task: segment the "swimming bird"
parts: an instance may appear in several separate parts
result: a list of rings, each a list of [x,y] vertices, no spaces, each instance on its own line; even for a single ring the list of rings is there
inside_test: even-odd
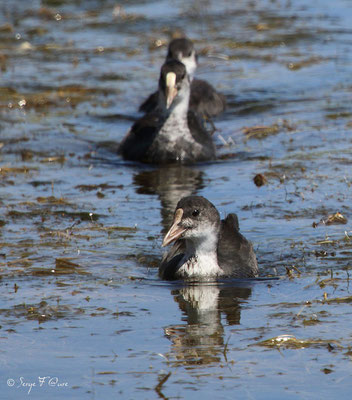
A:
[[[191,91],[189,103],[189,108],[204,117],[212,118],[218,115],[224,111],[226,107],[226,100],[224,95],[216,91],[212,85],[203,80],[197,79],[193,79],[195,71],[197,67],[197,62],[198,58],[192,41],[186,38],[179,38],[171,41],[168,47],[166,61],[174,59],[180,61],[185,65],[191,81]],[[143,102],[139,108],[139,111],[144,112],[150,112],[156,108],[158,103],[158,92],[154,92]]]
[[[196,115],[188,110],[190,90],[190,79],[185,66],[181,62],[174,60],[169,60],[162,66],[159,80],[158,105],[155,111],[147,114],[135,122],[119,146],[119,151],[125,159],[155,164],[176,163],[190,164],[200,161],[207,161],[215,158],[215,147],[210,134],[204,127]]]
[[[219,213],[213,204],[202,196],[189,196],[181,199],[177,204],[173,223],[163,240],[162,246],[166,246],[175,241],[169,252],[164,255],[159,268],[159,276],[163,279],[169,280],[182,279],[196,281],[205,281],[220,278],[252,278],[258,276],[258,267],[256,257],[252,245],[239,231],[238,219],[235,213],[229,214],[224,220],[220,220]]]

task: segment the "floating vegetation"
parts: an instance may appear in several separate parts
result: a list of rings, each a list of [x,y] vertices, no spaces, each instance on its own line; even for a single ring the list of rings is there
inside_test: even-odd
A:
[[[45,300],[41,300],[38,304],[25,304],[27,303],[18,304],[8,309],[0,309],[0,314],[7,319],[9,323],[16,323],[20,320],[24,318],[28,320],[35,320],[40,323],[45,322],[51,320],[56,320],[61,318],[65,318],[66,316],[71,314],[73,310],[72,310],[71,306],[65,305],[58,303],[54,305],[49,303]]]
[[[332,120],[336,120],[342,118],[350,118],[352,117],[352,113],[347,111],[340,111],[342,112],[335,113],[331,113],[326,115],[325,117],[328,119]]]
[[[302,320],[302,324],[305,326],[313,326],[322,323],[317,317],[318,316],[311,316],[313,317],[305,318]]]
[[[37,202],[43,204],[62,205],[70,205],[70,203],[65,199],[61,197],[62,198],[57,198],[54,196],[49,196],[47,197],[38,197],[36,198]]]
[[[168,44],[168,40],[167,40],[160,38],[153,38],[149,41],[149,45],[148,47],[149,51],[153,51],[158,50],[161,48],[166,48],[166,47]]]
[[[94,184],[88,185],[86,184],[76,185],[75,189],[77,189],[83,192],[90,191],[98,190],[115,189],[123,189],[123,185],[119,185],[101,184],[97,184],[99,185]]]
[[[88,88],[80,85],[69,85],[65,86],[62,86],[58,88],[53,88],[37,93],[18,93],[15,89],[6,87],[0,87],[0,108],[3,106],[12,109],[16,108],[23,109],[32,109],[43,110],[43,107],[56,107],[58,106],[65,107],[69,106],[74,107],[81,103],[86,102],[93,99],[94,95],[97,94],[107,95],[109,93],[109,89]]]
[[[88,228],[89,230],[106,231],[111,232],[115,231],[130,232],[134,232],[138,229],[137,228],[136,226],[131,227],[125,226],[104,226],[96,225]]]
[[[318,257],[326,257],[330,255],[333,256],[334,256],[337,254],[334,252],[329,253],[325,250],[319,250],[321,251],[315,250],[314,253],[315,256]]]
[[[9,23],[5,23],[0,26],[0,33],[11,33],[15,30],[14,29],[13,25]]]
[[[266,184],[267,183],[267,179],[264,174],[258,173],[260,174],[256,174],[253,179],[254,182],[257,187],[260,187]]]
[[[347,218],[343,216],[340,212],[336,212],[335,214],[331,215],[328,216],[328,217],[324,222],[325,225],[338,224],[346,224],[347,222]]]
[[[320,224],[324,225],[341,224],[347,224],[348,221],[346,217],[341,214],[340,212],[336,212],[335,214],[332,214],[327,217],[328,218],[323,218],[318,222],[313,222],[312,226],[315,228]]]
[[[257,139],[261,139],[266,137],[270,135],[277,134],[279,131],[279,126],[278,124],[274,124],[270,126],[262,126],[244,127],[242,130],[244,134],[245,134],[247,139],[255,138]]]
[[[286,273],[289,278],[293,279],[295,277],[294,275],[294,271],[297,275],[297,277],[300,277],[301,275],[301,271],[294,265],[293,265],[289,267],[286,267]]]
[[[261,49],[277,47],[281,45],[282,45],[283,41],[279,39],[277,40],[273,40],[251,41],[229,41],[224,45],[230,49],[241,49],[246,48]]]
[[[44,158],[39,162],[44,163],[52,163],[57,162],[62,164],[63,163],[67,160],[66,159],[64,155],[59,155],[61,156],[56,156],[46,157]]]
[[[22,267],[23,268],[27,268],[31,266],[33,262],[29,258],[23,257],[19,257],[14,260],[10,260],[5,263],[0,263],[0,267],[4,267],[5,266],[10,267],[13,271],[13,268],[18,268]]]
[[[46,216],[57,216],[63,218],[68,218],[72,220],[77,219],[84,221],[88,221],[92,222],[97,221],[100,217],[100,215],[95,213],[79,211],[53,210],[49,208],[44,210],[39,207],[33,209],[30,211],[26,211],[12,210],[8,211],[7,216],[14,219],[31,219],[39,216],[42,218]],[[47,198],[39,198],[38,203],[40,204],[55,205],[64,205],[68,203],[63,200],[52,200],[52,202],[48,201]],[[35,204],[27,202],[25,205],[31,207]]]
[[[0,167],[0,174],[5,175],[14,174],[12,175],[21,174],[26,174],[32,171],[38,171],[38,168],[29,167],[25,166],[21,167],[9,167],[3,166],[5,167]]]
[[[331,304],[341,304],[348,303],[346,304],[352,303],[352,296],[343,296],[345,297],[328,298],[324,299],[324,303]]]
[[[263,125],[259,125],[251,127],[246,127],[242,128],[242,132],[246,135],[246,139],[262,139],[268,136],[277,134],[282,131],[286,131],[288,132],[296,130],[296,126],[289,121],[284,119],[279,122],[267,126]]]
[[[311,347],[327,347],[333,343],[338,346],[342,348],[342,347],[336,340],[332,340],[306,339],[298,339],[292,335],[285,334],[272,338],[256,343],[255,345],[261,346],[269,348],[273,348],[282,349],[280,348],[289,349],[303,349]]]
[[[55,263],[55,268],[32,268],[30,273],[34,276],[44,276],[63,275],[74,274],[83,275],[87,275],[90,273],[85,270],[78,264],[73,262],[71,258],[56,258]]]
[[[321,57],[311,57],[300,61],[287,63],[287,68],[292,71],[300,70],[302,68],[311,66],[319,63],[325,60]]]

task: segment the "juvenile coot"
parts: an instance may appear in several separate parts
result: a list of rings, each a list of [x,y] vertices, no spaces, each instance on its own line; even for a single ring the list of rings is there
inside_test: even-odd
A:
[[[226,100],[224,95],[216,91],[212,85],[203,80],[193,78],[197,65],[197,55],[192,41],[186,38],[179,38],[171,41],[168,47],[166,61],[174,59],[180,61],[185,65],[191,81],[191,91],[189,103],[189,108],[202,116],[207,117],[215,117],[224,111],[226,107]],[[149,96],[139,107],[139,111],[147,113],[152,111],[157,107],[158,101],[158,90]]]
[[[203,197],[199,196],[190,196],[182,198],[177,205],[172,226],[164,237],[163,246],[175,242],[169,252],[164,255],[159,270],[159,276],[163,279],[171,280],[178,279],[198,280],[202,281],[228,277],[237,278],[252,278],[258,276],[258,267],[256,257],[252,245],[239,231],[238,220],[236,214],[229,214],[224,220],[220,220],[219,213],[213,204]]]
[[[215,147],[210,134],[204,127],[195,114],[188,110],[190,90],[190,79],[184,64],[175,60],[169,60],[162,66],[159,80],[158,105],[155,110],[136,121],[119,146],[119,151],[125,159],[155,164],[176,163],[190,164],[200,161],[207,161],[215,158]]]

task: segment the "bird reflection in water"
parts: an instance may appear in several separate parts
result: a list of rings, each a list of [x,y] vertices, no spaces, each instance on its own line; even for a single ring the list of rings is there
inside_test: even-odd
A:
[[[161,206],[162,232],[164,235],[172,223],[174,210],[180,198],[196,193],[204,187],[204,173],[199,169],[195,167],[176,165],[170,165],[155,169],[146,169],[134,175],[133,180],[137,188],[136,192],[140,194],[158,195]]]
[[[198,284],[188,284],[171,292],[175,300],[178,304],[185,317],[186,324],[171,325],[164,328],[165,335],[172,343],[170,351],[166,356],[171,362],[177,365],[185,365],[189,366],[198,365],[206,365],[220,362],[225,358],[226,340],[224,328],[222,321],[222,315],[225,316],[228,325],[236,325],[240,323],[241,309],[241,304],[251,296],[251,288],[243,283],[239,286],[233,286],[228,283],[224,285],[217,283]]]

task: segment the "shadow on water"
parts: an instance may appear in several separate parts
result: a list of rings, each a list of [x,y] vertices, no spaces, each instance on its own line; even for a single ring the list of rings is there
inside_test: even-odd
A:
[[[161,233],[166,233],[172,223],[174,211],[179,200],[183,197],[193,195],[199,192],[205,186],[204,177],[204,172],[195,167],[179,166],[169,166],[156,169],[141,171],[133,175],[133,182],[136,187],[136,193],[150,195],[155,195],[159,198],[162,223],[163,228]]]

